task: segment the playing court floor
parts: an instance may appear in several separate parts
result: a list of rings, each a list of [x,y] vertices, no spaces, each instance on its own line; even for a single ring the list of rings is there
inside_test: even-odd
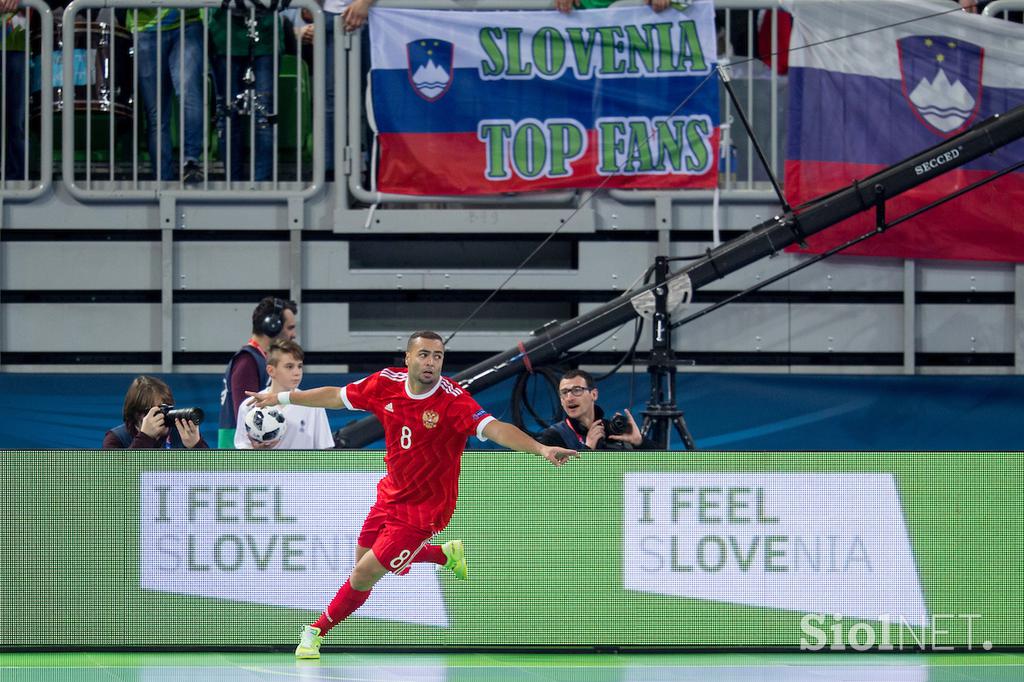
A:
[[[295,661],[289,653],[146,653],[0,654],[0,679],[4,682],[130,682],[309,682],[332,681],[359,682],[468,682],[475,681],[576,682],[912,682],[1018,682],[1024,679],[1024,654],[979,653],[975,654],[750,654],[736,655],[714,654],[442,654],[326,653],[320,661]]]

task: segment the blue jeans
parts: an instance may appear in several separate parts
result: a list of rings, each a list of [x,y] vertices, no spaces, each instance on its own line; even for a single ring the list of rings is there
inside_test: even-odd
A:
[[[6,98],[6,130],[0,132],[6,138],[5,159],[5,180],[10,181],[25,180],[24,158],[25,148],[25,130],[24,123],[25,105],[25,53],[20,51],[7,51],[3,86]]]
[[[162,30],[158,47],[156,30],[138,33],[138,74],[141,97],[149,122],[149,150],[158,180],[172,180],[177,178],[178,162],[172,151],[170,125],[172,102],[172,86],[184,111],[184,132],[183,141],[185,161],[198,161],[203,149],[203,91],[206,76],[202,73],[203,55],[203,30],[200,22],[186,24],[183,45],[180,28]],[[160,161],[157,169],[157,100],[158,80],[156,71],[158,49],[160,58],[160,102],[159,145]],[[184,50],[184,68],[180,68],[181,50]]]
[[[243,78],[249,59],[243,56],[235,56],[230,59],[231,93],[226,97],[228,58],[218,55],[213,59],[217,97],[217,129],[221,158],[227,153],[226,133],[228,116],[231,120],[230,157],[226,163],[231,181],[248,180],[250,165],[242,163],[242,149],[250,147],[250,118],[240,115],[235,107],[236,97],[243,92]],[[271,179],[273,159],[273,127],[266,115],[273,113],[273,85],[274,71],[273,54],[253,57],[254,85],[256,92],[255,151],[249,150],[255,164],[253,181],[265,181]]]

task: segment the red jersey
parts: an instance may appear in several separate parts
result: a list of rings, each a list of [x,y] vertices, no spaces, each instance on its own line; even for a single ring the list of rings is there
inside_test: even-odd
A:
[[[455,510],[461,459],[468,437],[474,433],[483,440],[482,430],[494,418],[457,384],[442,376],[428,393],[416,395],[409,393],[407,384],[408,372],[406,368],[388,368],[341,388],[341,398],[348,409],[370,411],[381,421],[385,432],[387,474],[377,487],[377,505],[385,508],[397,518],[417,528],[437,532],[446,526]]]

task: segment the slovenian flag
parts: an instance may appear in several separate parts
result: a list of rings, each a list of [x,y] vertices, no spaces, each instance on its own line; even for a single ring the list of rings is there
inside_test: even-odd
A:
[[[794,16],[790,70],[790,109],[784,184],[788,200],[795,205],[841,188],[955,135],[986,118],[1024,103],[1024,26],[992,17],[956,12],[939,14],[944,8],[925,0],[839,0],[783,3]],[[1024,198],[1024,172],[1017,171],[842,252],[853,255],[1024,262],[1024,231],[1019,228]],[[1024,142],[1019,141],[890,200],[886,210],[891,220],[1024,159]],[[871,229],[875,219],[873,211],[850,219],[809,239],[809,252],[818,253]]]
[[[717,184],[719,116],[714,8],[711,0],[698,0],[689,8],[655,13],[648,6],[575,12],[569,15],[551,11],[445,11],[372,8],[370,16],[372,113],[380,150],[378,189],[385,192],[422,195],[486,194],[584,187],[654,188],[713,187]]]

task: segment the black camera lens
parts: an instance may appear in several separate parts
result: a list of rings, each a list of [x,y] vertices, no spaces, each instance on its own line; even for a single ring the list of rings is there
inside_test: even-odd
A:
[[[160,406],[162,412],[168,422],[172,422],[179,420],[189,421],[197,425],[201,424],[205,417],[204,411],[200,408],[194,407],[179,408],[172,405],[165,404]]]
[[[626,416],[621,413],[617,413],[612,416],[612,418],[606,421],[606,433],[609,435],[621,435],[629,433],[632,431],[632,425]]]

